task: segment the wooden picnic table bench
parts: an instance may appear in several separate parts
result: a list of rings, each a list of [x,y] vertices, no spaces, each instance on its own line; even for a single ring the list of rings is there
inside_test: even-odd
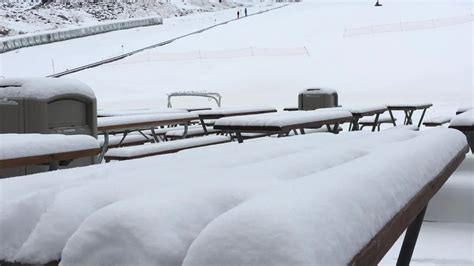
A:
[[[388,110],[390,115],[391,116],[393,125],[396,126],[396,120],[393,114],[393,111],[403,111],[405,115],[404,124],[405,125],[412,125],[413,123],[412,118],[414,111],[418,110],[422,110],[422,114],[420,118],[418,123],[418,127],[421,127],[426,110],[432,106],[432,104],[430,103],[427,103],[423,104],[397,104],[387,105]]]
[[[304,129],[311,128],[319,128],[323,126],[327,126],[329,131],[334,133],[338,133],[339,125],[346,122],[353,122],[353,116],[349,111],[339,110],[319,109],[312,111],[304,111],[284,112],[261,114],[237,117],[233,117],[223,118],[216,121],[214,128],[229,133],[234,133],[236,136],[239,143],[243,142],[242,133],[264,133],[269,135],[276,134],[283,136],[293,130],[300,130],[302,134],[305,134]],[[333,129],[330,128],[330,125],[334,125]]]
[[[423,123],[424,126],[429,127],[436,127],[450,122],[452,118],[452,116],[437,116],[439,117],[435,117],[426,119],[425,120]]]
[[[199,118],[205,134],[208,134],[208,131],[205,120],[214,120],[226,117],[239,116],[251,115],[269,113],[276,112],[278,111],[274,108],[261,107],[263,108],[222,108],[204,111],[200,111],[194,112],[199,115]]]
[[[376,116],[372,128],[372,132],[376,129],[378,124],[379,116],[387,110],[387,106],[378,106],[356,107],[351,107],[337,106],[339,107],[319,108],[321,109],[344,110],[351,112],[353,119],[352,123],[350,124],[349,131],[357,131],[361,129],[359,121],[361,118],[371,116]],[[298,107],[288,107],[283,109],[285,111],[298,111]]]
[[[172,141],[149,144],[150,145],[135,146],[123,147],[111,149],[105,154],[105,158],[106,162],[113,160],[126,160],[142,158],[150,156],[173,153],[188,149],[189,149],[225,143],[230,141],[230,137],[224,136],[202,136],[204,137],[199,137],[187,139],[181,139]]]
[[[152,133],[153,142],[159,142],[159,138],[155,133],[155,127],[165,125],[171,125],[180,124],[184,125],[184,130],[183,137],[185,139],[189,122],[198,118],[197,114],[188,112],[189,113],[154,114],[140,115],[133,115],[113,117],[108,117],[98,118],[98,132],[104,134],[104,142],[100,156],[98,161],[102,161],[103,158],[108,149],[109,134],[115,132],[123,132],[123,136],[122,140],[119,144],[123,141],[130,132],[137,131],[141,134],[146,137],[141,130],[150,129]]]
[[[184,109],[183,109],[161,108],[163,109],[141,109],[119,110],[98,110],[97,112],[97,116],[100,117],[113,117],[117,116],[136,115],[154,114],[175,113],[182,113],[189,112],[188,110]]]
[[[2,149],[10,152],[4,152],[0,153],[0,169],[4,169],[32,165],[49,164],[49,170],[56,170],[61,166],[68,165],[72,160],[84,157],[89,157],[98,155],[101,150],[98,142],[94,137],[85,135],[71,135],[49,134],[1,134],[0,138],[2,142]],[[29,147],[27,150],[25,147]]]
[[[372,126],[372,131],[375,131],[377,127],[380,115],[387,111],[387,107],[385,106],[370,106],[366,107],[357,107],[359,108],[349,107],[350,108],[342,107],[341,109],[349,111],[352,115],[354,119],[353,120],[349,129],[351,131],[356,131],[360,130],[360,125],[359,120],[364,117],[366,117],[375,116],[374,120],[374,124]]]

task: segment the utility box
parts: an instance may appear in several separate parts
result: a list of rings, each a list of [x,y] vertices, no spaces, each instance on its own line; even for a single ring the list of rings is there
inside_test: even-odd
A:
[[[85,84],[77,80],[57,78],[33,78],[29,79],[6,79],[0,80],[0,133],[22,133],[63,134],[69,135],[78,134],[83,134],[97,137],[97,114],[96,99],[93,91]],[[30,166],[24,167],[0,170],[0,177],[15,176],[47,171],[49,166]],[[65,168],[88,165],[95,163],[97,159],[93,157],[75,160]]]
[[[301,92],[298,97],[298,110],[313,110],[321,108],[338,107],[338,95],[336,91],[331,89],[315,88],[309,88]]]

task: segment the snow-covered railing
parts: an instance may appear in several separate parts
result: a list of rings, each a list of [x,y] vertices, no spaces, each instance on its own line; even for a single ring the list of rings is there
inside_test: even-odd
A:
[[[97,34],[118,30],[128,29],[130,28],[147,26],[158,25],[163,23],[162,17],[151,17],[149,18],[119,21],[92,26],[78,28],[67,30],[48,31],[48,32],[8,38],[6,38],[0,41],[0,53],[4,53],[10,51],[26,47],[44,44],[76,38],[84,37]]]

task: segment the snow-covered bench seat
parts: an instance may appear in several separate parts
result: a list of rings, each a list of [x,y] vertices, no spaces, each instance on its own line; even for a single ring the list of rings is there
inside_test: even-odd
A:
[[[339,124],[353,121],[353,115],[348,111],[337,109],[328,108],[326,109],[320,109],[312,111],[302,111],[282,112],[262,114],[222,118],[216,121],[214,128],[229,133],[235,133],[239,142],[243,142],[242,133],[259,133],[284,135],[293,130],[301,130],[304,135],[304,129],[309,128],[319,128],[323,126],[327,126],[334,125],[334,133],[338,133]]]
[[[50,170],[56,170],[59,165],[66,165],[72,160],[83,157],[88,157],[97,155],[100,151],[99,143],[94,137],[85,135],[72,135],[50,134],[0,134],[0,169],[10,168],[31,165],[46,164],[50,164]]]
[[[113,117],[118,116],[137,115],[153,114],[174,113],[185,113],[189,111],[182,109],[163,108],[161,109],[141,109],[119,110],[97,110],[97,116],[100,117]]]
[[[155,143],[159,141],[158,137],[154,132],[155,127],[169,125],[183,124],[185,129],[184,138],[186,135],[188,125],[191,121],[199,118],[196,113],[186,112],[188,113],[162,113],[158,114],[130,115],[107,117],[102,117],[97,119],[98,128],[98,132],[104,134],[104,143],[102,147],[102,151],[99,158],[101,162],[108,149],[109,138],[109,134],[115,132],[122,133],[126,136],[130,132],[136,131],[140,132],[144,129],[151,129]]]
[[[451,119],[449,127],[452,128],[456,129],[464,133],[468,141],[471,148],[471,152],[473,152],[474,154],[474,110],[472,109],[467,111],[466,111],[459,114],[455,116]]]
[[[0,261],[12,261],[29,263],[46,263],[60,260],[63,265],[268,265],[347,265],[352,261],[364,265],[375,265],[403,231],[426,205],[432,195],[463,159],[466,145],[465,135],[456,130],[441,127],[423,131],[393,130],[372,133],[362,131],[333,134],[311,134],[282,138],[260,138],[240,144],[215,145],[173,154],[46,173],[0,181],[2,196],[0,203],[0,229],[2,233],[0,244]]]
[[[112,160],[125,160],[134,159],[164,154],[173,153],[183,150],[200,147],[219,144],[230,142],[230,137],[224,136],[202,136],[204,137],[199,137],[187,139],[181,139],[172,141],[149,144],[150,145],[133,146],[116,148],[108,150],[105,156],[106,163]]]
[[[424,126],[429,127],[436,127],[450,122],[452,118],[452,116],[436,116],[438,117],[429,118],[425,119],[423,123]]]
[[[215,120],[225,117],[239,116],[250,115],[269,113],[278,111],[274,108],[264,107],[258,107],[256,108],[222,108],[193,112],[198,114],[202,126],[204,131],[207,132],[207,125],[213,125]]]
[[[340,107],[336,107],[345,110],[346,110],[350,112],[354,118],[350,126],[349,130],[351,130],[355,131],[360,130],[360,122],[359,124],[360,119],[362,119],[366,117],[372,117],[372,115],[374,120],[374,124],[372,127],[372,131],[375,131],[377,127],[380,116],[382,114],[386,111],[387,111],[387,106],[379,105],[381,106],[374,106],[352,107],[345,107],[347,106]]]
[[[190,128],[187,130],[186,137],[197,137],[206,135],[210,134],[214,134],[220,132],[219,130],[215,129],[208,129],[204,131],[203,127],[199,125],[199,126],[194,128]],[[179,139],[183,138],[185,131],[184,129],[179,129],[177,130],[173,130],[166,132],[165,137],[167,139],[176,140],[174,139]]]
[[[393,124],[393,121],[391,117],[387,115],[388,116],[382,116],[378,118],[377,123],[376,120],[375,122],[376,116],[374,116],[364,117],[359,120],[360,129],[362,130],[364,127],[369,126],[367,127],[372,127],[376,126],[378,131],[380,131],[382,123],[383,124]],[[392,118],[396,121],[398,119],[394,118]]]
[[[118,134],[120,135],[113,135],[109,136],[109,140],[108,147],[111,148],[115,148],[121,146],[128,146],[141,145],[151,141],[151,136],[148,138],[142,135],[138,134],[130,134],[124,138],[122,134]],[[103,135],[99,135],[98,138],[101,147],[103,147],[105,140]]]

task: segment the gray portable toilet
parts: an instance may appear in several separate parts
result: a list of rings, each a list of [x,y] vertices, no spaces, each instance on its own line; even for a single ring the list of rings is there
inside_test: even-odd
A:
[[[97,115],[95,94],[88,86],[78,80],[58,78],[30,78],[28,79],[6,79],[0,80],[0,133],[28,133],[61,134],[71,135],[76,134],[83,134],[97,137]],[[15,176],[47,171],[49,166],[30,166],[0,170],[0,177]],[[96,157],[75,160],[66,167],[90,165],[96,162]]]
[[[336,91],[332,89],[314,88],[309,88],[301,92],[298,96],[298,110],[313,110],[321,108],[336,107],[338,106],[338,95]]]

